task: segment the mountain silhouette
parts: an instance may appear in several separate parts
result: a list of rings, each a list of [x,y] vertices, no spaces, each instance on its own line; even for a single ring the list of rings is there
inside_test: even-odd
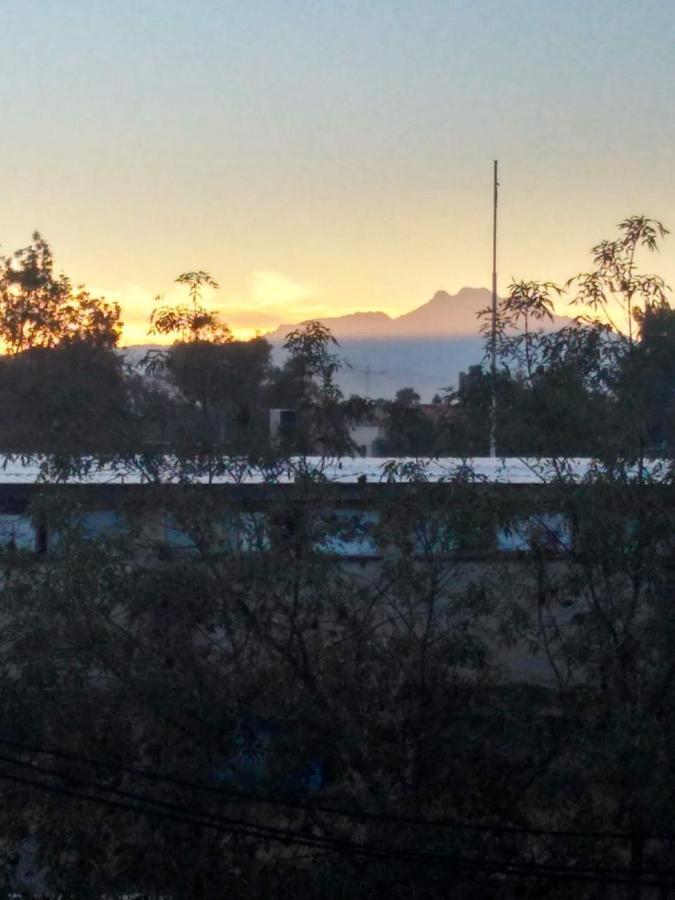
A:
[[[443,388],[457,385],[459,372],[482,361],[484,354],[484,340],[481,334],[478,313],[491,306],[491,291],[485,288],[463,287],[455,296],[439,289],[428,302],[396,318],[378,311],[358,312],[342,316],[320,318],[340,343],[339,353],[347,364],[338,373],[337,380],[344,393],[364,394],[367,387],[371,397],[392,398],[400,387],[413,387],[426,401]],[[287,334],[299,326],[299,323],[282,325],[266,336],[275,347],[275,361],[283,362],[282,344]],[[557,317],[547,326],[555,330],[570,321],[565,317]]]
[[[457,336],[475,336],[479,333],[478,312],[488,307],[491,301],[491,292],[484,288],[463,287],[455,296],[443,290],[437,291],[431,299],[416,309],[396,317],[392,317],[382,312],[358,312],[338,317],[321,317],[322,321],[338,339],[353,338],[424,337],[437,337],[441,334]],[[300,323],[282,325],[266,336],[273,342],[281,340]]]
[[[475,338],[480,334],[478,313],[491,306],[491,292],[485,288],[464,287],[454,296],[443,290],[438,290],[429,301],[407,313],[394,317],[378,311],[358,312],[341,316],[321,317],[320,321],[327,326],[338,340],[346,338],[437,338],[445,336]],[[301,325],[301,321],[291,324],[283,324],[265,336],[274,343],[282,341],[288,333]],[[549,327],[558,329],[570,319],[556,316]]]
[[[407,313],[394,317],[380,311],[369,311],[320,318],[340,343],[338,353],[346,363],[338,373],[337,380],[345,395],[369,393],[371,397],[392,398],[401,387],[413,387],[425,402],[446,386],[457,386],[459,372],[482,361],[484,354],[484,341],[479,329],[477,314],[491,305],[491,292],[485,288],[463,287],[455,296],[439,289],[427,302]],[[282,346],[287,335],[303,323],[299,322],[280,326],[265,336],[273,345],[275,363],[282,364],[285,355]],[[137,362],[148,347],[130,347],[125,351],[128,362]],[[547,326],[552,329],[561,327],[570,320],[558,316]]]
[[[437,337],[440,332],[455,335],[475,336],[479,330],[478,313],[491,305],[491,292],[484,288],[463,287],[455,296],[443,290],[437,291],[432,298],[421,306],[393,320],[396,333],[401,335],[418,336],[432,335]]]

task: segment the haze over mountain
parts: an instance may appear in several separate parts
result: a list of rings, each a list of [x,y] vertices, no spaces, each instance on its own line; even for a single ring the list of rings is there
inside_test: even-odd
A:
[[[477,314],[491,304],[491,292],[485,288],[464,287],[454,296],[443,290],[437,291],[430,300],[411,311],[397,317],[378,311],[358,312],[342,316],[321,318],[339,342],[338,352],[346,364],[339,372],[337,380],[345,395],[356,394],[391,399],[401,387],[413,387],[425,402],[448,386],[457,387],[459,373],[470,365],[480,363],[483,357],[483,340],[480,334]],[[287,335],[302,323],[283,324],[265,336],[274,346],[274,359],[277,364],[283,362],[283,343]],[[147,346],[126,348],[125,354],[128,362],[137,362],[145,353]],[[557,316],[551,327],[558,328],[570,320]]]
[[[459,373],[470,365],[480,363],[483,356],[483,340],[479,331],[478,313],[491,305],[491,292],[485,288],[463,287],[455,296],[439,289],[428,302],[398,317],[392,317],[382,312],[359,312],[343,316],[320,318],[340,342],[339,352],[348,364],[339,372],[338,383],[345,394],[355,393],[375,397],[392,398],[400,387],[413,387],[424,401],[430,401],[434,394],[449,386],[457,386]],[[274,344],[276,360],[282,360],[280,349],[286,335],[301,323],[282,325],[266,336]],[[568,320],[557,316],[551,327],[560,327]]]
[[[397,317],[391,317],[385,313],[372,311],[354,313],[337,317],[325,317],[321,319],[338,339],[346,338],[437,337],[441,334],[445,335],[473,337],[478,335],[477,312],[488,307],[491,301],[491,292],[484,288],[463,287],[455,296],[443,290],[437,291],[431,299],[419,307]],[[298,324],[284,324],[266,336],[273,342],[283,339]]]

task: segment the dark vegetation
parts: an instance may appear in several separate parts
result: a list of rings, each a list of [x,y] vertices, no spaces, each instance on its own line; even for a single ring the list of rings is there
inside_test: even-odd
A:
[[[499,308],[498,447],[503,454],[555,458],[533,464],[540,482],[529,486],[487,485],[466,465],[431,485],[425,460],[390,461],[382,484],[362,484],[340,493],[305,456],[349,453],[348,423],[380,414],[363,400],[342,397],[335,383],[340,351],[321,323],[310,323],[289,336],[285,365],[274,368],[265,339],[239,343],[202,303],[203,272],[185,273],[190,303],[156,311],[151,328],[178,340],[145,361],[144,373],[126,371],[118,354],[119,311],[54,277],[50,253],[41,240],[4,263],[0,299],[0,330],[8,351],[2,362],[2,431],[5,451],[50,453],[56,477],[74,472],[82,454],[146,474],[148,489],[124,496],[114,509],[118,526],[95,534],[87,530],[85,494],[53,477],[38,493],[31,513],[59,536],[42,558],[11,545],[2,551],[0,694],[1,849],[7,895],[15,891],[16,853],[28,847],[52,897],[301,898],[668,897],[673,891],[675,696],[673,377],[675,327],[662,282],[638,269],[638,253],[654,250],[665,230],[646,218],[623,222],[618,239],[595,248],[593,269],[564,288],[599,315],[579,318],[561,332],[547,332],[555,285],[515,283]],[[476,371],[459,392],[445,394],[431,417],[408,388],[384,405],[386,452],[413,457],[486,453],[490,383]],[[216,472],[243,481],[253,462],[266,477],[253,491],[194,483]],[[296,409],[296,426],[270,440],[266,413],[269,406]],[[602,317],[622,303],[631,325],[624,336]],[[157,461],[170,454],[178,483],[160,484]],[[596,461],[580,475],[567,458],[584,452]],[[278,472],[290,466],[295,482],[282,488]],[[364,545],[357,561],[339,548]]]
[[[413,389],[402,387],[392,401],[344,398],[335,380],[342,362],[335,340],[320,322],[308,322],[287,338],[285,363],[275,367],[266,338],[235,341],[226,325],[202,304],[202,288],[218,286],[206,272],[186,272],[176,280],[186,286],[190,302],[172,307],[159,306],[152,315],[148,333],[175,340],[166,350],[150,352],[143,365],[130,370],[116,347],[122,329],[117,305],[95,297],[55,272],[50,248],[38,234],[30,246],[3,260],[0,275],[0,336],[6,352],[0,360],[0,449],[9,452],[109,453],[164,452],[235,455],[255,460],[276,453],[348,453],[356,450],[348,437],[352,423],[375,421],[384,429],[378,452],[385,456],[471,456],[487,454],[491,381],[486,368],[473,372],[460,390],[446,389],[425,406]],[[637,265],[640,252],[654,251],[664,232],[659,224],[638,217],[623,222],[618,239],[595,247],[593,269],[563,285],[514,282],[498,309],[497,445],[502,456],[668,453],[674,441],[675,314],[667,302],[667,288],[657,276],[643,274]],[[563,293],[580,307],[580,315],[562,330],[550,331],[554,299]],[[295,410],[295,427],[270,442],[269,409]],[[617,316],[627,324],[624,334],[614,327]]]

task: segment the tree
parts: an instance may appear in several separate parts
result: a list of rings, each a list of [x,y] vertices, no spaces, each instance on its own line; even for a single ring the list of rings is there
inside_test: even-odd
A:
[[[0,357],[0,446],[3,452],[26,453],[34,452],[83,455],[94,453],[105,455],[125,451],[134,437],[127,382],[124,376],[121,358],[112,351],[93,345],[87,341],[77,341],[50,348],[34,348],[15,355]]]
[[[618,239],[602,242],[592,249],[594,268],[571,279],[562,287],[550,282],[514,281],[497,306],[496,350],[499,363],[497,441],[500,452],[528,455],[575,455],[593,453],[625,454],[643,452],[651,440],[644,414],[649,405],[637,374],[642,366],[635,328],[645,318],[666,307],[667,287],[660,277],[638,270],[638,251],[654,252],[667,231],[661,223],[639,215],[620,222]],[[487,383],[466,397],[450,396],[448,400],[456,441],[467,443],[461,435],[462,422],[484,421]],[[553,329],[555,300],[564,296],[585,310],[561,328]],[[490,308],[480,313],[486,344],[486,355],[490,355],[492,336]],[[478,404],[474,416],[469,408],[474,401]],[[627,332],[623,332],[621,318],[625,319]]]
[[[34,512],[58,530],[59,540],[46,564],[34,565],[15,549],[2,552],[3,659],[0,667],[2,734],[29,746],[63,749],[67,757],[50,762],[50,783],[69,790],[98,785],[98,806],[50,794],[21,783],[4,787],[5,841],[32,834],[54,890],[66,894],[161,892],[169,896],[219,897],[224,883],[240,896],[287,896],[446,897],[449,885],[471,900],[494,893],[514,899],[522,896],[534,866],[545,896],[566,896],[569,875],[599,876],[600,884],[575,882],[575,893],[590,900],[614,870],[666,867],[670,845],[643,839],[645,832],[669,828],[672,804],[673,624],[668,602],[672,561],[672,472],[596,465],[581,475],[572,465],[539,465],[536,485],[486,485],[466,465],[432,485],[424,461],[391,463],[377,491],[361,484],[350,497],[315,470],[286,461],[292,484],[279,485],[273,465],[260,491],[205,489],[195,471],[171,486],[149,484],[118,507],[126,528],[98,539],[86,534],[86,511],[72,491],[46,490]],[[179,822],[106,807],[101,789],[130,791],[169,805]],[[253,825],[300,838],[341,842],[340,854],[252,835]],[[248,835],[195,826],[196,814],[247,822]],[[527,544],[511,554],[495,553],[496,526],[520,534]],[[371,555],[367,568],[340,557],[360,541]],[[624,842],[577,835],[618,830],[632,835],[633,853]],[[343,846],[391,848],[385,856],[362,858]],[[573,543],[550,522],[555,512],[566,517]],[[431,866],[413,858],[427,852],[453,861]],[[46,766],[44,754],[25,753],[18,762]],[[445,820],[447,827],[400,822],[402,818]],[[169,544],[147,539],[165,528],[174,535]],[[274,802],[260,805],[249,797],[258,792]],[[325,814],[318,805],[342,809],[346,815]]]
[[[307,460],[277,459],[254,475],[265,483],[244,489],[254,473],[246,462],[213,454],[235,485],[203,485],[212,461],[187,455],[171,461],[173,485],[147,483],[135,494],[125,490],[116,510],[124,524],[115,533],[92,539],[81,493],[47,484],[32,513],[59,535],[50,556],[38,563],[13,546],[0,551],[3,652],[0,667],[2,733],[26,745],[62,748],[67,756],[51,763],[51,782],[70,792],[95,778],[99,805],[76,803],[18,780],[45,767],[45,754],[30,752],[3,767],[5,777],[24,772],[3,787],[6,844],[33,836],[53,890],[69,895],[160,893],[169,897],[220,897],[224,889],[243,897],[435,897],[537,896],[595,898],[610,891],[640,894],[642,873],[671,885],[670,862],[672,829],[675,699],[675,618],[672,611],[675,482],[672,460],[648,461],[645,427],[656,411],[640,407],[652,385],[670,397],[671,314],[655,293],[639,315],[637,338],[617,336],[605,323],[580,317],[552,334],[545,329],[548,287],[525,282],[505,298],[500,336],[500,439],[554,458],[529,460],[531,484],[486,483],[467,463],[438,477],[424,460],[392,461],[379,484],[334,485]],[[334,383],[333,342],[323,327],[296,333],[285,368],[315,443],[329,412],[343,428],[347,407]],[[559,456],[581,440],[575,408],[602,411],[610,425],[594,439],[599,458],[585,465]],[[161,819],[103,805],[102,790],[141,792],[177,815]],[[478,373],[467,395],[452,402],[477,426],[488,380]],[[408,388],[395,399],[403,421],[416,421],[420,399]],[[183,380],[196,405],[202,384],[187,366]],[[216,344],[218,364],[246,347]],[[419,858],[421,852],[443,858],[437,866]],[[208,827],[228,817],[230,831]],[[242,794],[264,792],[266,805]],[[233,836],[233,818],[248,825]],[[646,284],[630,263],[633,283]],[[319,841],[340,842],[335,854]]]
[[[531,779],[521,798],[526,808],[539,806],[565,818],[567,827],[622,832],[631,836],[630,842],[594,846],[599,865],[630,865],[635,871],[664,864],[665,844],[646,838],[670,827],[675,783],[672,778],[672,712],[675,701],[673,655],[675,632],[671,605],[673,544],[672,464],[595,463],[581,474],[571,462],[536,467],[543,484],[538,513],[529,497],[502,506],[503,526],[522,535],[529,531],[532,551],[522,557],[517,578],[513,564],[506,565],[501,590],[503,601],[515,604],[518,641],[529,645],[542,662],[539,680],[551,687],[520,716],[521,735],[537,733]]]
[[[640,307],[635,304],[641,302],[643,314],[651,307],[667,305],[667,288],[662,278],[657,275],[639,272],[636,268],[637,253],[642,249],[654,254],[658,249],[660,242],[669,232],[660,221],[643,216],[632,216],[618,224],[619,236],[613,240],[603,240],[592,249],[594,268],[589,272],[580,274],[568,282],[567,287],[575,290],[574,302],[591,308],[602,321],[609,323],[615,333],[624,335],[630,348],[634,342],[636,312],[640,313]],[[617,325],[615,311],[617,307],[624,320]]]
[[[258,337],[247,341],[212,342],[203,340],[175,343],[166,354],[164,362],[165,375],[196,414],[184,423],[183,436],[178,442],[184,445],[217,445],[221,452],[256,455],[267,442],[268,424],[263,402],[263,393],[270,369],[271,346],[265,338]]]
[[[288,353],[288,369],[298,379],[300,400],[311,399],[318,391],[324,400],[338,395],[338,390],[334,382],[334,377],[341,364],[339,357],[330,351],[331,346],[339,346],[338,342],[331,333],[329,328],[319,321],[307,321],[299,328],[287,335],[283,347]]]
[[[273,377],[268,396],[270,406],[281,406],[296,409],[296,425],[290,434],[281,435],[280,453],[298,452],[304,454],[351,455],[355,448],[348,432],[350,418],[354,411],[354,404],[347,405],[334,378],[344,362],[332,351],[332,347],[339,347],[339,343],[324,324],[317,320],[307,322],[297,329],[289,333],[283,345],[287,355],[284,365]]]
[[[180,342],[196,342],[223,343],[232,339],[229,327],[221,322],[218,314],[207,310],[201,303],[204,288],[218,289],[219,285],[207,272],[199,271],[182,273],[175,279],[176,283],[187,286],[190,299],[190,305],[161,306],[154,309],[151,315],[151,326],[148,334],[165,336],[176,334]]]
[[[270,490],[264,517],[222,495],[187,485],[169,494],[161,487],[142,491],[138,503],[126,508],[128,532],[92,539],[82,530],[82,511],[57,492],[39,510],[59,530],[59,541],[44,571],[9,555],[0,606],[11,620],[1,672],[3,732],[23,741],[57,745],[70,754],[106,760],[212,785],[213,790],[195,796],[189,787],[155,781],[152,787],[113,770],[95,772],[97,783],[141,792],[183,808],[223,814],[218,785],[271,791],[279,798],[307,799],[312,772],[332,781],[334,799],[357,809],[402,810],[437,796],[441,785],[449,798],[456,780],[457,758],[437,753],[452,733],[457,744],[457,717],[479,702],[481,672],[487,672],[481,633],[489,610],[470,606],[448,572],[439,578],[449,544],[428,535],[425,572],[411,579],[412,549],[387,573],[388,595],[345,568],[330,547],[363,533],[361,517],[334,516],[327,505],[333,491],[317,473],[306,472],[293,493]],[[322,882],[329,897],[346,875],[353,886],[365,877],[357,857],[350,864],[311,851],[310,866],[279,844],[262,853],[256,841],[174,823],[76,803],[19,787],[2,795],[7,809],[11,806],[16,837],[31,829],[53,890],[74,894],[99,891],[162,891],[174,896],[222,897],[222,885],[232,883],[240,896],[283,896],[317,891]],[[361,840],[358,821],[318,818],[312,813],[237,803],[227,813],[333,840]],[[157,548],[151,565],[129,565],[131,541],[140,522],[166,517],[183,537],[182,549],[169,559]],[[382,543],[403,540],[397,490],[383,500]],[[57,777],[83,784],[91,775],[86,766],[57,763]],[[444,535],[443,515],[455,521],[457,504],[439,506],[438,536]],[[379,878],[396,890],[392,872],[378,866],[373,891]],[[393,862],[396,876],[406,884],[418,875]],[[367,826],[369,840],[381,840],[383,825]],[[385,612],[392,601],[399,612],[392,622]],[[394,843],[411,843],[406,833],[393,835]],[[446,608],[448,593],[455,597],[451,613]]]
[[[405,387],[398,390],[394,400],[385,404],[385,437],[381,451],[387,455],[402,456],[418,456],[431,455],[434,448],[434,424],[421,408],[420,397],[412,388]]]
[[[144,361],[145,371],[151,375],[158,375],[165,379],[187,406],[172,430],[174,443],[183,450],[210,454],[217,449],[221,453],[259,453],[267,438],[267,417],[262,406],[262,390],[270,369],[271,346],[264,338],[257,337],[250,341],[234,341],[229,329],[216,313],[206,310],[201,301],[204,288],[218,289],[218,283],[206,271],[183,272],[175,282],[187,286],[191,304],[159,307],[152,312],[150,334],[176,335],[177,339],[168,351],[150,351]]]
[[[52,250],[37,231],[30,245],[0,260],[0,341],[4,344],[6,355],[0,359],[1,441],[3,450],[19,452],[41,451],[85,453],[118,451],[126,439],[128,407],[121,362],[114,352],[121,329],[119,304],[92,296],[83,286],[75,289],[64,274],[55,275]]]
[[[17,354],[30,349],[51,348],[77,342],[85,342],[102,349],[110,349],[116,346],[121,330],[120,309],[117,303],[93,297],[82,286],[74,290],[69,279],[63,274],[55,275],[51,248],[39,233],[35,231],[31,244],[9,257],[0,257],[0,338],[10,354]]]
[[[629,391],[637,395],[636,400],[643,412],[647,446],[655,452],[672,454],[675,439],[675,311],[664,305],[652,305],[646,311],[640,311],[636,318],[639,331],[638,343],[634,347],[630,360],[626,359],[619,377],[620,386],[618,390],[622,395]]]

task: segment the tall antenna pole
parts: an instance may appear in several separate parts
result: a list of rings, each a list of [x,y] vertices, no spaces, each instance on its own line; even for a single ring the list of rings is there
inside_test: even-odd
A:
[[[496,458],[497,393],[497,349],[496,345],[497,331],[497,222],[498,196],[498,161],[494,160],[493,206],[493,255],[492,278],[492,305],[491,328],[490,363],[491,389],[490,418],[490,458]]]

